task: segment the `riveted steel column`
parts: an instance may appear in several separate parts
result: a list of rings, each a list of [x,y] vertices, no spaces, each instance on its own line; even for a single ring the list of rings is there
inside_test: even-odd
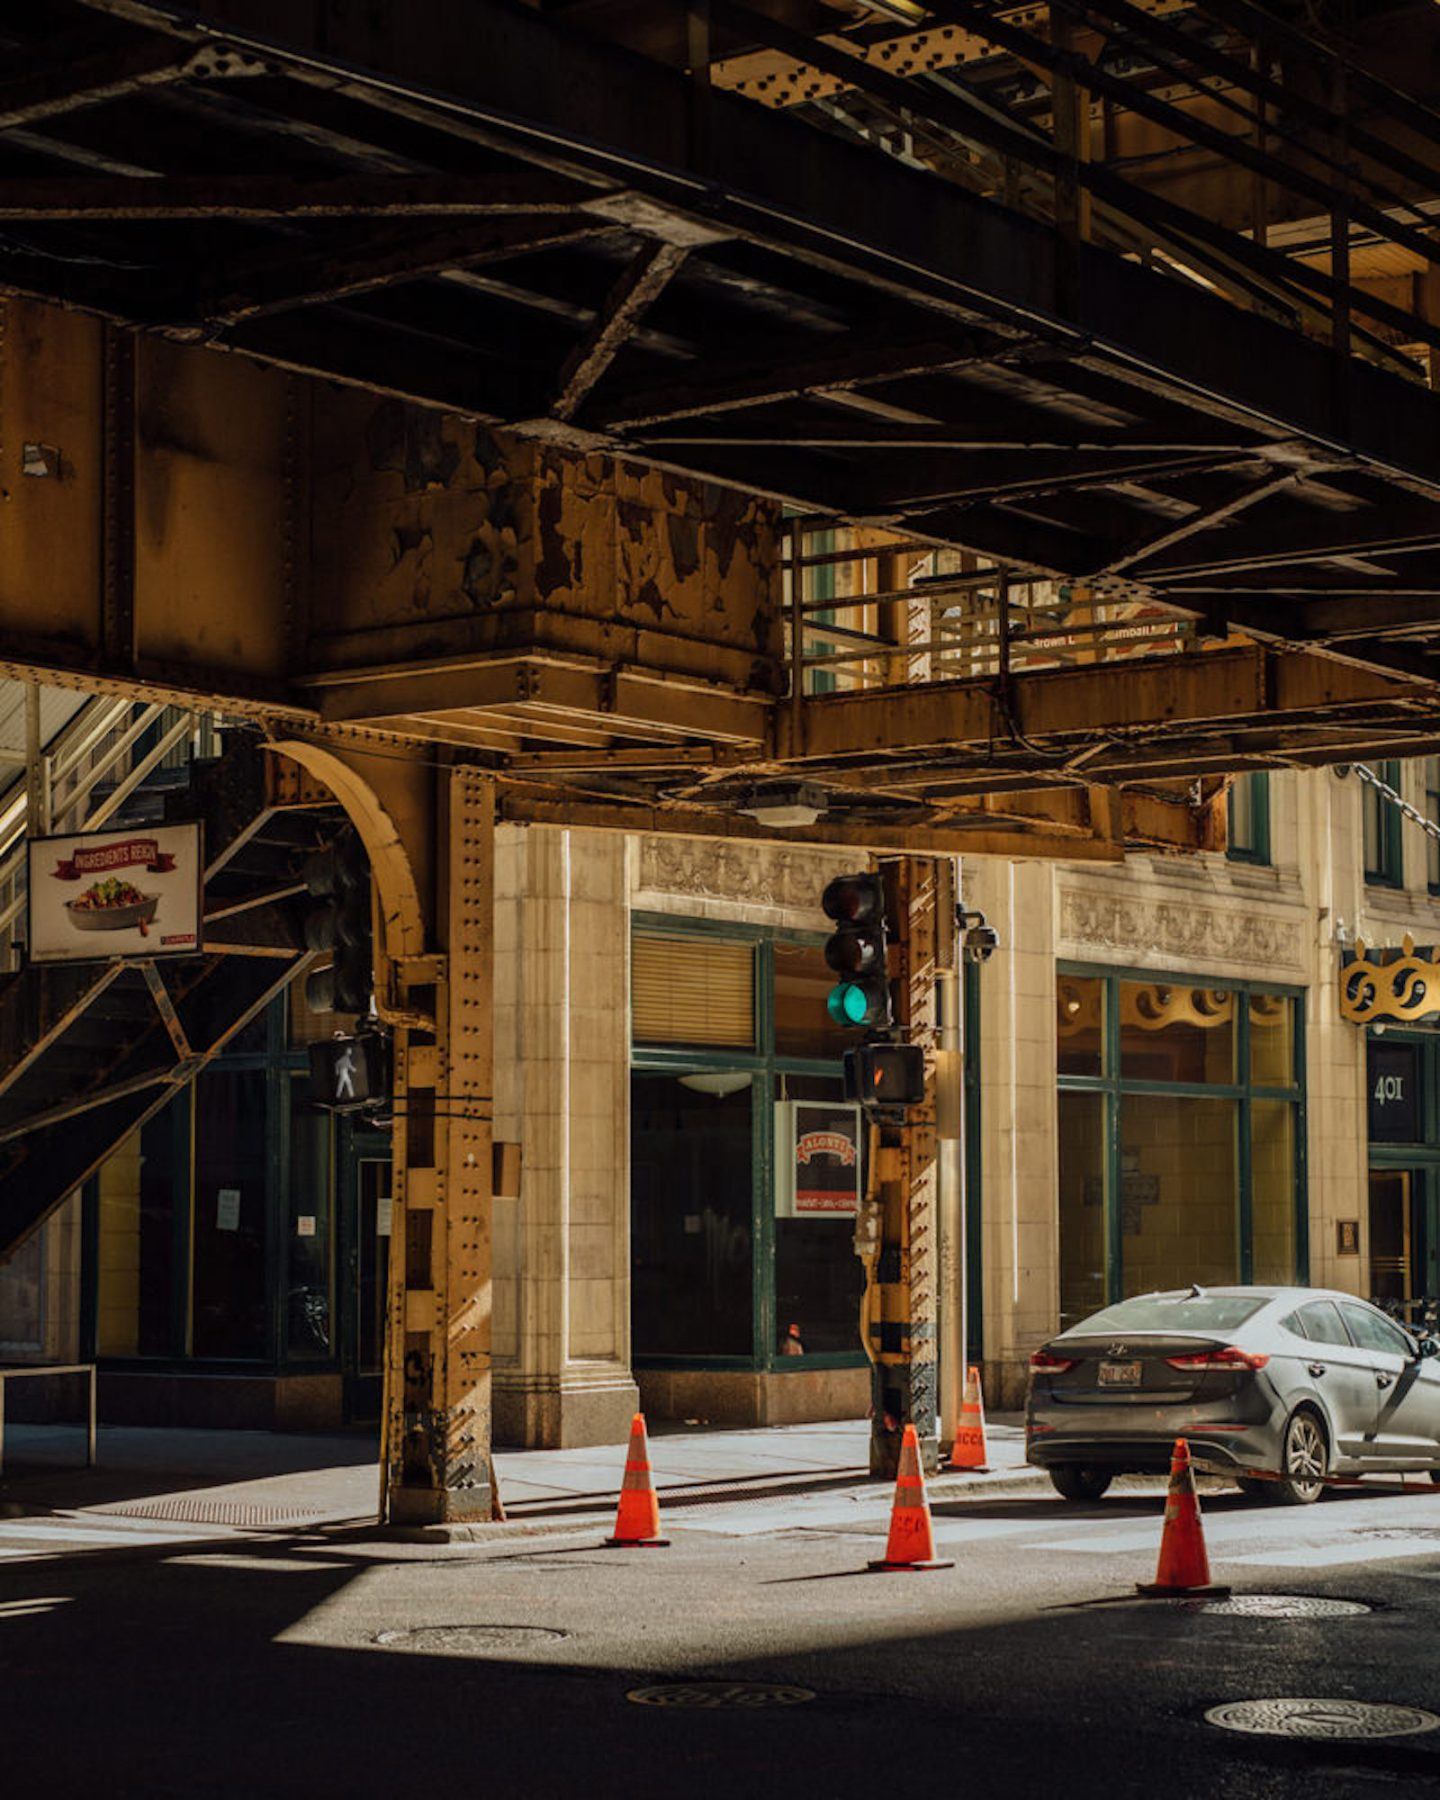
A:
[[[447,1523],[489,1519],[493,1502],[491,1459],[491,1266],[493,1035],[493,785],[472,770],[454,769],[440,773],[435,812],[434,954],[406,959],[397,971],[411,1022],[396,1031],[396,1235],[392,1242],[391,1301],[386,1356],[386,1514],[393,1523]]]
[[[936,1146],[934,1068],[936,1028],[937,914],[937,864],[930,859],[902,858],[881,864],[886,884],[887,913],[892,927],[891,970],[896,1019],[907,1042],[922,1044],[926,1052],[927,1088],[924,1104],[907,1109],[904,1123],[881,1126],[877,1156],[880,1246],[875,1272],[878,1305],[870,1315],[874,1385],[870,1463],[871,1473],[887,1478],[897,1473],[903,1425],[915,1424],[927,1470],[936,1468],[937,1334]]]

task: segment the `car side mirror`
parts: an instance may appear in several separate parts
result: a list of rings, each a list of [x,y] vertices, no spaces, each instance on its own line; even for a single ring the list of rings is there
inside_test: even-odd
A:
[[[1421,1360],[1432,1358],[1440,1354],[1440,1344],[1433,1337],[1420,1337],[1416,1343],[1416,1357]]]

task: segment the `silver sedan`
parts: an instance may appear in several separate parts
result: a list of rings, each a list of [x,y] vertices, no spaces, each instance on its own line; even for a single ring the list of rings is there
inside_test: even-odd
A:
[[[1164,1472],[1176,1437],[1186,1437],[1197,1469],[1233,1477],[1245,1493],[1293,1505],[1317,1500],[1328,1476],[1423,1470],[1440,1483],[1440,1364],[1434,1339],[1412,1336],[1390,1317],[1351,1295],[1322,1289],[1237,1286],[1158,1293],[1118,1302],[1053,1338],[1032,1356],[1026,1419],[1027,1461],[1047,1470],[1056,1489],[1068,1499],[1097,1499],[1119,1472]]]

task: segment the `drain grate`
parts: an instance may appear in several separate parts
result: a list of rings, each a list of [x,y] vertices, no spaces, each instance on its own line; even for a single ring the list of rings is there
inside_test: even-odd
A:
[[[570,1634],[558,1629],[528,1625],[471,1623],[429,1625],[383,1630],[373,1639],[376,1644],[389,1649],[410,1650],[434,1654],[470,1655],[500,1650],[531,1649],[564,1639]]]
[[[260,1527],[299,1525],[327,1516],[318,1508],[300,1506],[276,1507],[237,1502],[179,1498],[146,1500],[90,1509],[94,1512],[128,1517],[210,1525],[226,1525]]]
[[[1232,1702],[1209,1709],[1205,1715],[1207,1722],[1231,1731],[1271,1736],[1339,1741],[1391,1738],[1425,1733],[1440,1727],[1440,1716],[1414,1707],[1340,1699],[1280,1698]]]
[[[752,1682],[734,1683],[699,1681],[686,1683],[654,1684],[630,1690],[625,1697],[634,1704],[659,1707],[719,1709],[725,1708],[750,1709],[801,1704],[816,1698],[814,1691],[799,1686]]]
[[[1331,1598],[1294,1595],[1246,1594],[1223,1599],[1202,1602],[1198,1610],[1210,1614],[1278,1619],[1334,1618],[1367,1614],[1372,1610],[1367,1604]]]
[[[1440,1528],[1412,1527],[1398,1527],[1360,1527],[1355,1531],[1355,1535],[1378,1540],[1440,1540]]]

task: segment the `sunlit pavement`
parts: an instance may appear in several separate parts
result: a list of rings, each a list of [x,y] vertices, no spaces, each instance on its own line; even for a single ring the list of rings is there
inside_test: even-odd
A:
[[[114,1515],[91,1530],[126,1534],[118,1541],[64,1541],[58,1519],[0,1519],[0,1727],[6,1795],[358,1796],[487,1790],[540,1795],[839,1796],[924,1790],[969,1795],[1364,1795],[1440,1789],[1440,1732],[1376,1743],[1292,1744],[1219,1732],[1202,1715],[1221,1701],[1289,1695],[1440,1707],[1440,1492],[1415,1484],[1336,1493],[1309,1510],[1257,1507],[1232,1493],[1207,1494],[1204,1509],[1214,1575],[1240,1592],[1345,1597],[1373,1610],[1336,1619],[1287,1620],[1215,1614],[1190,1603],[1140,1601],[1132,1585],[1153,1575],[1160,1528],[1161,1489],[1068,1506],[1041,1489],[935,1501],[936,1539],[955,1567],[929,1574],[868,1574],[886,1524],[885,1506],[858,1492],[783,1493],[671,1512],[669,1550],[606,1550],[597,1528],[476,1545],[393,1545],[346,1525],[271,1532]],[[792,1705],[653,1707],[627,1697],[648,1684],[703,1681],[780,1683]]]

